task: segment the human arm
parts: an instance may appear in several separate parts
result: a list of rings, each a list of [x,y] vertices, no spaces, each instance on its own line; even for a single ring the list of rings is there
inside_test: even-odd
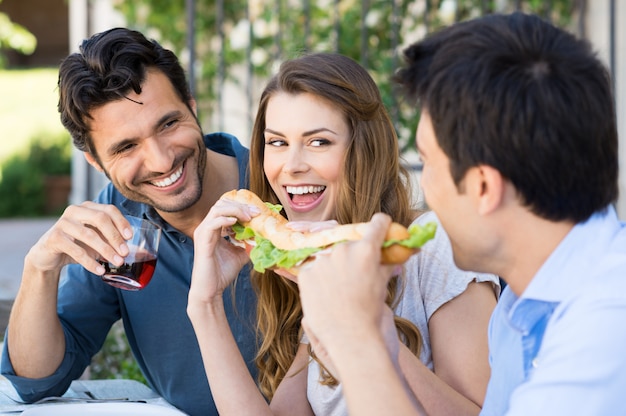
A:
[[[1,372],[3,377],[9,380],[22,400],[30,403],[45,397],[63,395],[72,382],[80,377],[91,363],[91,359],[101,348],[111,327],[121,316],[121,312],[118,301],[117,289],[106,284],[77,264],[70,264],[62,271],[58,294],[57,314],[62,323],[65,340],[65,354],[60,365],[51,375],[41,378],[29,378],[16,375],[8,351],[9,339],[6,335],[1,361]]]
[[[250,219],[255,213],[250,207],[230,201],[219,200],[211,209],[208,214],[194,232],[194,261],[191,286],[189,293],[187,311],[197,337],[205,370],[216,406],[221,415],[270,415],[270,409],[247,368],[231,331],[224,308],[223,292],[232,282],[241,268],[249,260],[245,251],[225,241],[223,229],[227,229],[239,219]]]
[[[104,270],[95,259],[99,256],[120,265],[128,249],[125,244],[125,237],[130,237],[127,221],[115,206],[86,202],[82,204],[68,207],[51,229],[47,231],[31,249],[24,260],[24,269],[21,284],[13,306],[8,326],[7,347],[14,373],[18,376],[36,379],[46,377],[54,373],[62,362],[66,352],[66,342],[64,332],[57,313],[57,293],[61,270],[66,265],[76,263],[95,274],[102,274]]]
[[[482,407],[490,374],[488,355],[488,348],[487,331],[489,320],[497,302],[492,283],[488,282],[470,282],[465,291],[439,308],[431,317],[429,321],[429,329],[433,360],[434,373],[446,383],[478,406]]]
[[[400,365],[411,388],[430,415],[475,415],[479,414],[484,398],[490,372],[488,361],[487,331],[488,321],[496,301],[492,284],[488,282],[481,283],[471,282],[465,291],[443,305],[432,315],[428,325],[434,366],[434,372],[429,369],[403,345],[400,354]]]
[[[391,414],[398,415],[421,415],[419,407],[407,391],[405,383],[397,368],[397,356],[384,333],[385,299],[387,282],[393,271],[392,267],[380,265],[380,247],[390,220],[387,215],[377,214],[372,219],[366,235],[360,241],[338,245],[328,254],[320,256],[308,266],[302,268],[298,279],[304,315],[303,325],[315,349],[323,347],[331,361],[342,384],[350,413],[365,415]]]
[[[282,415],[287,416],[291,415],[308,416],[313,416],[313,412],[307,398],[307,386],[308,364],[311,358],[308,351],[308,345],[304,343],[300,343],[293,362],[287,373],[277,388],[275,393],[271,401],[270,406],[274,415]]]

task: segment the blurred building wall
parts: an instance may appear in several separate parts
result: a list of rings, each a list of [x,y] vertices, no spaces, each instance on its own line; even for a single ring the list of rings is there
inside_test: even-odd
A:
[[[626,221],[626,2],[622,0],[594,0],[588,2],[588,15],[586,27],[586,36],[598,52],[600,57],[612,71],[615,90],[616,110],[620,144],[619,148],[620,158],[620,197],[618,201],[617,208],[620,218]]]
[[[70,40],[68,53],[77,52],[82,41],[92,35],[116,26],[124,26],[124,21],[114,9],[111,0],[67,0],[69,4],[69,34]],[[86,200],[93,200],[108,182],[104,174],[100,173],[89,165],[84,157],[83,152],[74,148],[72,164],[72,188],[70,199],[70,204],[78,204]]]
[[[69,17],[67,0],[1,0],[0,5],[0,11],[8,15],[12,21],[26,27],[37,39],[37,49],[30,55],[25,55],[12,51],[6,52],[9,62],[9,67],[28,67],[57,66],[60,60],[67,55],[69,36]]]

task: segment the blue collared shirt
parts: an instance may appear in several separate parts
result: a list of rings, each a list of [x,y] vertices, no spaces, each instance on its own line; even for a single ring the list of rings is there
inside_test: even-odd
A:
[[[587,222],[576,225],[546,261],[519,299],[507,286],[490,320],[489,339],[491,377],[481,415],[595,415],[626,415],[626,225],[620,222],[613,208],[609,207],[606,211],[593,215]]]
[[[144,216],[163,227],[155,273],[149,285],[141,291],[131,292],[114,288],[102,282],[99,277],[88,272],[81,265],[71,265],[65,268],[59,289],[58,312],[65,333],[66,354],[62,363],[55,373],[43,379],[28,379],[16,376],[11,365],[6,342],[2,357],[2,374],[12,382],[23,399],[31,401],[50,395],[62,395],[68,388],[72,380],[78,378],[89,364],[92,356],[100,350],[112,324],[121,318],[132,351],[151,388],[171,403],[191,415],[217,415],[194,331],[186,313],[188,294],[191,280],[194,244],[192,240],[162,220],[152,207],[128,200],[109,184],[97,198],[97,202],[115,204],[125,214]],[[254,360],[256,349],[256,298],[250,283],[248,267],[244,267],[238,278],[234,299],[230,290],[224,292],[224,302],[231,329],[251,373],[257,375]],[[234,136],[217,133],[204,136],[207,148],[236,158],[239,166],[239,188],[247,187],[248,150],[240,144]]]

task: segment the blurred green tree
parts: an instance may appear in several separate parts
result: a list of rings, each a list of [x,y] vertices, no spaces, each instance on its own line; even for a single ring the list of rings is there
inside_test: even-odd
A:
[[[0,68],[4,68],[6,65],[6,61],[5,50],[14,50],[27,55],[32,54],[36,48],[37,42],[36,37],[24,27],[12,21],[7,14],[0,12]]]
[[[46,141],[41,139],[46,133],[32,139],[28,148],[13,155],[4,161],[0,169],[0,218],[31,217],[40,217],[48,215],[59,215],[67,204],[58,207],[59,212],[46,212],[46,177],[58,175],[67,176],[71,174],[71,156],[72,146],[68,132],[63,132],[56,137],[46,137]]]

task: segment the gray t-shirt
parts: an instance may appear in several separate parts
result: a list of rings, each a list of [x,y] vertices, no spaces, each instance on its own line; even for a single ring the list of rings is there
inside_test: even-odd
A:
[[[447,235],[433,212],[427,212],[416,219],[415,223],[424,224],[433,221],[438,222],[438,228],[434,239],[425,244],[420,253],[410,258],[405,266],[405,286],[402,298],[395,310],[396,314],[413,322],[419,330],[423,340],[420,356],[420,360],[429,368],[433,369],[432,357],[428,327],[428,322],[431,316],[444,304],[462,293],[470,282],[474,281],[483,282],[488,281],[493,283],[495,292],[498,296],[500,290],[498,277],[494,275],[462,271],[454,265],[451,246]],[[342,389],[341,384],[335,387],[319,384],[320,370],[319,364],[315,360],[311,360],[308,366],[307,397],[315,415],[336,416],[348,415],[346,404],[342,396]],[[305,336],[301,342],[309,343]]]

